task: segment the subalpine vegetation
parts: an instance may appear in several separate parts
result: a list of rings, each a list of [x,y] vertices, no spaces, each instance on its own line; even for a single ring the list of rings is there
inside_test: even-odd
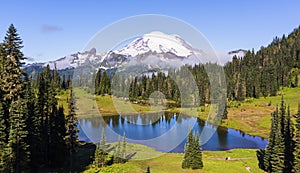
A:
[[[68,169],[72,171],[74,157],[76,153],[77,139],[77,120],[75,112],[75,98],[71,91],[68,100],[68,112],[66,116],[63,106],[58,105],[57,94],[64,90],[72,90],[71,76],[61,78],[57,70],[51,70],[48,66],[33,79],[25,73],[22,67],[25,58],[21,50],[23,45],[15,27],[11,24],[0,47],[0,172],[36,172],[41,169],[45,170],[59,168],[68,165]],[[276,95],[282,86],[287,87],[298,87],[299,79],[298,79],[300,64],[300,27],[288,35],[274,39],[272,43],[256,52],[252,51],[247,51],[244,57],[235,57],[223,67],[217,64],[209,63],[183,67],[177,70],[170,69],[168,74],[162,73],[154,74],[150,77],[145,75],[128,80],[123,79],[119,76],[121,87],[115,95],[122,97],[123,90],[128,89],[130,100],[144,103],[153,91],[161,91],[169,100],[173,100],[176,106],[182,105],[187,106],[197,103],[203,104],[210,103],[210,92],[211,84],[205,70],[206,66],[213,66],[217,69],[224,68],[227,86],[227,100],[243,100],[248,97],[256,98]],[[272,122],[268,148],[257,152],[260,168],[268,172],[299,172],[300,166],[300,107],[296,117],[296,130],[292,122],[289,107],[282,101],[281,105],[272,113]],[[186,168],[200,168],[204,165],[200,159],[201,146],[191,144],[199,143],[199,139],[192,134],[186,148],[186,154],[182,166]],[[199,99],[194,103],[182,99],[180,89],[185,87],[188,92],[195,89],[185,85],[187,82],[183,79],[176,83],[172,80],[178,76],[185,76],[187,68],[192,74],[197,84]],[[111,77],[104,71],[99,70],[93,77],[95,85],[95,94],[111,94]],[[122,146],[119,140],[113,161],[119,163],[124,162],[120,159],[126,152],[126,140]],[[99,160],[95,160],[99,167],[105,165],[102,154],[109,154],[98,148],[96,152]],[[195,158],[196,163],[191,162],[191,157]],[[227,113],[222,114],[225,118]]]
[[[300,104],[298,107],[298,113],[294,116],[296,116],[296,132],[294,126],[291,120],[290,109],[288,105],[288,108],[282,98],[281,104],[279,108],[277,107],[275,111],[271,115],[272,119],[271,122],[271,126],[268,146],[264,149],[257,151],[257,155],[259,163],[259,167],[265,171],[270,173],[277,172],[284,172],[288,173],[293,172],[299,172],[299,167],[300,163],[299,157],[300,137],[299,132],[300,134]]]
[[[283,35],[281,38],[275,37],[271,44],[266,47],[262,47],[256,53],[254,50],[246,51],[244,57],[240,57],[234,56],[231,62],[226,63],[223,68],[226,78],[227,92],[227,98],[230,100],[243,100],[248,97],[256,98],[276,95],[281,86],[288,87],[297,87],[299,81],[298,77],[300,70],[300,28],[296,28],[292,33],[287,36]],[[150,75],[142,75],[128,80],[123,76],[115,76],[119,82],[120,88],[113,87],[119,92],[113,92],[117,96],[123,96],[122,93],[129,92],[129,100],[142,102],[148,98],[153,91],[160,91],[169,99],[175,101],[177,105],[181,105],[179,86],[185,87],[185,89],[189,89],[189,86],[184,86],[184,83],[188,83],[182,77],[186,76],[186,68],[190,71],[194,77],[199,91],[200,104],[210,103],[210,95],[211,84],[205,69],[210,66],[215,66],[216,69],[221,68],[218,64],[207,63],[209,64],[199,64],[192,67],[186,67],[186,66],[176,70],[170,69],[167,74],[163,73],[159,73]],[[105,71],[101,70],[94,74],[95,84],[95,93],[100,95],[103,94],[111,94],[111,83],[109,82],[110,78]],[[177,77],[181,77],[179,83],[174,81]],[[190,103],[183,103],[185,104],[190,105]]]
[[[192,132],[191,129],[188,135],[187,142],[187,143],[185,146],[185,151],[184,158],[182,164],[182,168],[185,169],[191,168],[192,169],[199,169],[203,168],[202,154],[200,142],[200,138],[198,133],[196,132]]]
[[[15,27],[11,24],[3,41],[0,45],[0,139],[0,172],[12,172],[16,173],[25,172],[36,172],[41,169],[54,169],[70,164],[72,168],[72,162],[68,163],[68,159],[72,161],[72,155],[77,142],[77,120],[74,111],[74,97],[70,94],[69,105],[69,113],[65,116],[63,107],[59,105],[56,96],[59,90],[64,89],[68,86],[65,82],[60,83],[60,78],[56,70],[50,70],[49,66],[45,68],[43,72],[39,73],[37,79],[30,79],[22,68],[23,62],[25,58],[21,50],[23,46],[20,38]]]

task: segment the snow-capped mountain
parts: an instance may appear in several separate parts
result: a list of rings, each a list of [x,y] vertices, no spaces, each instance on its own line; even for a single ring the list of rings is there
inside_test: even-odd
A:
[[[44,64],[44,66],[49,65],[51,69],[55,68],[55,64],[58,70],[60,70],[68,68],[75,68],[79,66],[90,64],[99,65],[102,63],[104,58],[103,55],[99,54],[96,53],[96,49],[94,48],[89,51],[82,52],[79,52],[74,54],[68,55],[55,61],[51,61],[47,63]]]
[[[138,66],[145,71],[156,69],[178,68],[183,65],[188,64],[190,65],[197,64],[200,62],[197,57],[205,55],[203,51],[193,48],[192,46],[177,35],[169,35],[158,31],[146,34],[141,37],[134,40],[126,46],[120,49],[108,52],[105,57],[102,66],[109,68],[119,67],[117,68],[127,67],[127,69],[134,69],[136,70]]]
[[[171,34],[172,35],[168,35],[161,32],[155,31],[157,32],[152,32],[148,34],[143,35],[142,37],[135,40],[125,47],[119,50],[113,52],[115,53],[133,57],[150,52],[157,53],[157,54],[162,53],[171,53],[180,57],[188,57],[197,51],[199,51],[195,49],[181,38],[179,36]]]
[[[192,65],[200,62],[197,57],[202,56],[206,56],[204,52],[198,49],[193,48],[191,45],[177,35],[171,34],[166,34],[158,31],[146,34],[141,37],[137,38],[127,45],[117,50],[106,52],[98,53],[95,48],[91,49],[90,51],[80,52],[66,56],[57,60],[44,63],[41,65],[44,66],[49,65],[52,70],[55,66],[59,70],[74,68],[86,65],[92,65],[93,67],[106,69],[126,67],[130,66],[131,69],[136,69],[137,66],[139,66],[145,70],[161,69],[170,68],[178,68],[183,65],[187,64]],[[40,66],[41,64],[33,64],[36,66]]]

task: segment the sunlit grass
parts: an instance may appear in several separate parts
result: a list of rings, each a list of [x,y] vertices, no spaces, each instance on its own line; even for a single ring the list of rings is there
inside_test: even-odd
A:
[[[194,173],[203,172],[211,173],[222,172],[238,173],[247,172],[246,166],[250,168],[251,172],[259,173],[264,171],[259,170],[256,155],[256,150],[248,149],[233,149],[235,150],[221,151],[203,151],[203,158],[204,168],[199,170],[190,170],[182,169],[181,166],[182,160],[184,155],[176,153],[166,153],[158,157],[150,159],[144,160],[131,160],[124,164],[115,164],[102,169],[101,172],[124,172],[133,173],[146,172],[148,165],[152,173],[171,173],[175,172],[177,173],[190,172]],[[155,151],[143,147],[141,152],[144,154],[148,152],[154,153]],[[98,171],[94,168],[89,168],[86,172],[95,172]],[[226,158],[230,157],[230,160],[226,160]]]
[[[180,112],[189,115],[198,117],[204,120],[208,120],[208,115],[210,111],[211,105],[203,106],[196,108],[166,108],[160,105],[152,107],[147,104],[143,105],[129,102],[119,98],[112,97],[108,95],[104,96],[97,96],[88,93],[84,90],[76,87],[74,91],[76,99],[76,104],[78,108],[77,113],[79,118],[110,115],[129,114],[150,113],[165,110],[173,112]],[[269,134],[271,117],[270,114],[276,109],[276,105],[280,105],[281,99],[281,90],[276,97],[262,97],[258,99],[247,99],[241,102],[236,101],[228,102],[229,107],[228,110],[228,119],[222,121],[221,125],[223,126],[240,130],[248,134],[261,136],[267,138]],[[300,88],[282,88],[285,103],[291,107],[291,115],[294,115],[297,111],[298,102],[300,102]],[[69,96],[69,91],[60,91],[62,92],[58,95],[59,103],[65,107],[65,111],[67,111],[67,99]]]

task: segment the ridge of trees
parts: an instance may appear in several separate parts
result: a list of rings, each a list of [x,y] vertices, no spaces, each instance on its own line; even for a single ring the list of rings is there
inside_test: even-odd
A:
[[[262,47],[255,53],[253,49],[246,52],[244,57],[240,57],[234,56],[231,61],[227,63],[223,66],[225,74],[227,87],[227,98],[230,100],[243,100],[248,97],[256,98],[276,95],[281,86],[288,87],[297,87],[299,81],[298,77],[300,70],[300,28],[296,28],[292,33],[287,36],[283,35],[281,38],[275,37],[272,42],[266,47]],[[114,77],[119,85],[113,88],[116,91],[112,93],[117,96],[124,97],[124,93],[128,93],[130,101],[138,101],[143,103],[153,91],[159,91],[163,93],[167,99],[174,100],[178,106],[181,104],[179,86],[182,86],[177,81],[175,82],[177,76],[184,76],[186,68],[188,68],[194,77],[199,91],[200,104],[210,103],[211,84],[205,69],[208,66],[219,66],[221,65],[210,63],[205,64],[200,64],[177,69],[178,70],[170,69],[167,74],[160,72],[156,73],[152,73],[152,75],[144,75],[132,78],[126,78],[117,74]],[[109,77],[105,71],[99,69],[93,79],[95,79],[95,93],[99,95],[106,94],[111,94],[111,83],[115,82]],[[185,88],[189,89],[189,85]],[[186,81],[182,81],[184,84]]]

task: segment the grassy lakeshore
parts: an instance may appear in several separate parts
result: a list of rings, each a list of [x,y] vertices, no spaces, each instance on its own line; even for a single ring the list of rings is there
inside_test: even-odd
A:
[[[102,116],[125,114],[134,114],[153,113],[161,110],[173,112],[179,112],[201,118],[199,119],[208,120],[208,116],[211,105],[201,107],[197,110],[189,108],[168,108],[161,106],[154,106],[138,104],[123,100],[119,98],[113,98],[109,95],[103,96],[95,96],[86,92],[82,89],[76,88],[74,93],[77,101],[76,103],[78,108],[77,113],[79,118],[92,117],[101,115]],[[270,126],[270,113],[274,111],[277,105],[280,104],[281,94],[278,94],[278,96],[255,99],[247,99],[241,102],[236,101],[228,102],[228,119],[221,122],[221,126],[240,130],[248,134],[268,138]],[[291,107],[291,115],[295,114],[297,110],[297,106],[300,101],[300,88],[283,88],[285,102]],[[67,104],[68,91],[63,91],[58,96],[60,103],[64,105],[67,109]]]
[[[203,151],[203,156],[204,168],[200,170],[190,170],[182,169],[181,166],[182,160],[184,155],[181,153],[163,153],[156,151],[153,149],[142,145],[136,144],[128,144],[128,153],[136,152],[135,156],[125,164],[114,164],[101,169],[91,167],[93,166],[88,167],[85,173],[105,172],[116,173],[122,172],[125,173],[135,173],[146,172],[148,165],[152,173],[158,173],[183,172],[181,173],[189,172],[193,173],[206,172],[208,173],[223,172],[239,173],[248,172],[246,168],[249,167],[252,172],[259,173],[263,171],[258,168],[256,155],[255,152],[257,150],[249,149],[237,149],[225,151]],[[226,157],[230,157],[230,160],[226,160]]]

